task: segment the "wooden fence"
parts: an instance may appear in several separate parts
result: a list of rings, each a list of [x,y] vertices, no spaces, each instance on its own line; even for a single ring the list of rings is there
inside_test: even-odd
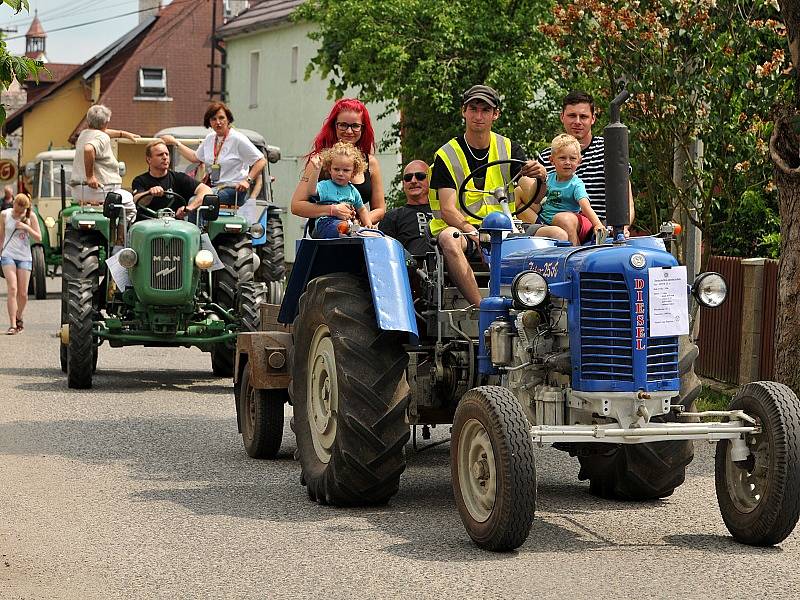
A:
[[[742,262],[742,258],[711,256],[706,271],[717,271],[727,280],[729,296],[723,306],[715,309],[700,309],[700,330],[698,342],[700,349],[700,356],[696,366],[697,372],[701,375],[732,384],[741,384],[754,379],[768,380],[773,378],[774,366],[774,347],[777,304],[777,280],[778,262],[774,260],[760,260]],[[752,368],[747,368],[751,360],[755,361]]]

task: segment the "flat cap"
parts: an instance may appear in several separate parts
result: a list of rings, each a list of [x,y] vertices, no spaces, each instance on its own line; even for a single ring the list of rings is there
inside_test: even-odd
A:
[[[499,107],[500,103],[499,94],[491,87],[483,85],[474,85],[465,92],[462,97],[462,106],[473,100],[480,100],[485,102],[494,108]]]

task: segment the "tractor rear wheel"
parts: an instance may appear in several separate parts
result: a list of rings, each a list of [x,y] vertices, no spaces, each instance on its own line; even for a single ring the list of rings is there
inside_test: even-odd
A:
[[[408,357],[402,346],[403,335],[379,329],[368,283],[355,275],[339,273],[313,279],[300,299],[298,315],[294,322],[294,342],[290,370],[292,376],[289,391],[294,409],[292,424],[296,437],[303,482],[311,499],[320,503],[335,505],[372,505],[385,503],[398,491],[400,477],[406,466],[404,447],[409,437],[409,428],[405,421],[406,397],[403,393],[403,380]]]
[[[44,249],[42,245],[38,244],[31,248],[32,259],[31,288],[28,292],[33,294],[36,300],[46,299],[46,283],[47,267],[45,257]]]
[[[267,283],[269,291],[269,303],[274,304],[280,304],[283,296],[285,274],[284,243],[283,226],[279,214],[272,214],[267,218],[266,235],[266,242],[257,248],[260,261],[260,265],[255,277],[257,281]]]
[[[581,468],[578,479],[590,481],[590,493],[604,498],[630,500],[649,500],[670,496],[685,480],[686,467],[694,458],[693,442],[689,440],[671,441],[628,445],[600,444],[579,444],[577,451]],[[701,383],[694,371],[694,363],[698,353],[697,346],[689,341],[687,336],[680,339],[678,370],[681,381],[680,402],[688,412],[692,410],[701,390]],[[671,421],[680,420],[673,412],[657,418],[652,421],[666,420]],[[586,455],[582,455],[580,447],[590,452]]]
[[[469,535],[480,548],[493,551],[510,551],[522,545],[528,537],[534,516],[536,501],[536,480],[533,445],[528,421],[518,400],[508,389],[495,386],[483,386],[467,391],[456,409],[453,425],[451,448],[451,478],[457,506],[463,523]]]
[[[237,236],[226,235],[217,237],[214,241],[214,246],[224,267],[212,273],[212,296],[215,302],[226,309],[234,311],[237,307],[237,293],[239,285],[253,280],[253,255],[252,246],[249,238],[243,235]],[[215,375],[223,377],[232,377],[235,357],[235,341],[214,344],[211,351],[212,370]]]
[[[93,321],[95,313],[91,281],[87,279],[76,279],[68,281],[68,307],[69,341],[67,347],[67,380],[69,388],[80,389],[86,389],[91,388],[92,382],[93,364],[96,356],[96,348],[93,335]]]
[[[770,546],[781,542],[792,532],[800,516],[800,410],[797,396],[785,385],[773,382],[753,382],[742,388],[732,401],[730,410],[738,409],[755,418],[760,429],[758,433],[744,435],[750,454],[746,460],[734,461],[731,452],[731,443],[727,440],[718,441],[715,459],[715,474],[716,494],[724,522],[735,539],[746,544],[758,546]]]
[[[76,230],[68,226],[65,233],[63,249],[61,308],[61,325],[68,323],[68,281],[78,279],[90,279],[93,293],[98,289],[100,274],[99,247],[95,236],[89,233]],[[62,372],[67,372],[67,348],[66,344],[60,344],[60,360]]]

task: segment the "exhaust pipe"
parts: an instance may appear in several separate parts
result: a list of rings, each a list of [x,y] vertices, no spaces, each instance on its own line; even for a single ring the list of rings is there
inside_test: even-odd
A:
[[[610,105],[610,121],[604,130],[605,153],[604,158],[605,180],[606,212],[607,224],[612,226],[612,235],[615,242],[623,233],[623,227],[630,224],[629,203],[629,146],[628,129],[620,120],[620,107],[630,95],[625,86],[628,83],[623,80],[623,86],[620,92],[612,101]]]

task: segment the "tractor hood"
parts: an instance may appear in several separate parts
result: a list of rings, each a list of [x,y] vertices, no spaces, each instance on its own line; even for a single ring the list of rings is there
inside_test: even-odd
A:
[[[138,222],[131,227],[129,245],[137,254],[137,263],[129,269],[131,281],[139,299],[147,305],[173,306],[192,302],[197,285],[199,271],[193,262],[200,248],[200,229],[193,224],[181,220],[166,217]]]

